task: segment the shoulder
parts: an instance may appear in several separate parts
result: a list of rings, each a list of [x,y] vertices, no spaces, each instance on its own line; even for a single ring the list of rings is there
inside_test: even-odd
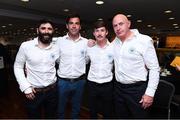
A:
[[[33,45],[35,45],[35,44],[37,40],[38,39],[33,39],[33,40],[22,42],[23,43],[19,46],[23,48],[30,47]]]
[[[81,36],[80,38],[84,43],[88,43],[88,39],[84,37]]]
[[[148,43],[153,42],[151,37],[147,35],[140,33],[137,31],[135,34],[137,38],[137,40],[141,43],[146,44],[150,44]]]

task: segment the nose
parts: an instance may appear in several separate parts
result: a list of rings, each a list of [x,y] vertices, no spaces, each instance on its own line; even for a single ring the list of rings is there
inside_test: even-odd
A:
[[[49,33],[49,31],[47,27],[45,30],[45,33]]]

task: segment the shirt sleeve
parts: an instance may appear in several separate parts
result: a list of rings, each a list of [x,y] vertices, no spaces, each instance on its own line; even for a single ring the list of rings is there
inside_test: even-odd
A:
[[[24,91],[31,87],[31,85],[27,80],[25,76],[24,69],[25,64],[26,60],[26,57],[24,51],[23,44],[22,44],[19,49],[18,53],[17,53],[14,65],[14,73],[17,81],[19,85],[21,91],[24,92],[26,92]],[[28,93],[31,93],[32,91],[33,90],[28,90]]]
[[[147,44],[147,47],[143,55],[145,63],[146,66],[149,71],[149,79],[146,91],[145,90],[145,94],[153,97],[157,88],[159,81],[159,74],[160,70],[158,61],[155,49],[154,48],[153,44],[151,40],[149,40]]]

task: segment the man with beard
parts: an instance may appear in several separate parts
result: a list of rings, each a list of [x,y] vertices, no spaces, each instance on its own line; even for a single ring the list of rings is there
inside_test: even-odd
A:
[[[18,84],[19,82],[20,89],[25,95],[26,97],[25,102],[27,110],[28,116],[30,118],[41,118],[41,112],[43,107],[44,118],[55,118],[56,114],[57,99],[56,74],[55,63],[59,56],[59,49],[58,47],[52,39],[54,31],[53,25],[51,21],[43,19],[44,20],[41,20],[38,26],[37,31],[38,37],[33,39],[34,40],[27,41],[22,43],[17,54],[16,59],[14,65],[14,71]],[[24,66],[25,66],[26,71],[26,75],[25,77]]]
[[[108,40],[106,37],[108,34],[108,32],[107,27],[105,22],[101,20],[99,20],[95,23],[94,28],[94,30],[93,34],[95,37],[96,41],[96,45],[92,47],[88,47],[87,51],[87,55],[91,62],[90,67],[90,69],[88,75],[88,80],[87,84],[88,89],[90,114],[90,118],[96,119],[98,118],[97,115],[99,112],[102,113],[104,119],[108,119],[112,118],[113,109],[113,105],[112,101],[113,97],[112,91],[113,93],[113,82],[112,84],[113,75],[112,71],[113,65],[113,49]]]

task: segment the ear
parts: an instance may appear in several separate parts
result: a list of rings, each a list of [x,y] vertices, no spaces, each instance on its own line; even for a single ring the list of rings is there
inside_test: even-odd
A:
[[[95,31],[93,31],[93,35],[95,36]]]
[[[106,30],[106,34],[107,36],[109,32],[107,31],[109,30]]]
[[[131,26],[131,21],[128,20],[128,28],[132,27]]]
[[[68,29],[68,24],[66,24],[66,28]]]

